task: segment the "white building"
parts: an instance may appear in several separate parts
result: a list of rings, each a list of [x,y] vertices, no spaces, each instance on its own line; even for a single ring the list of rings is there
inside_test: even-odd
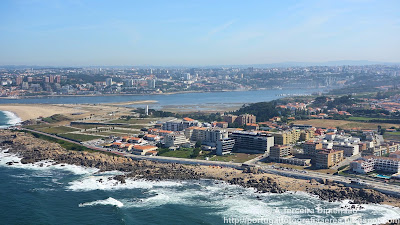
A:
[[[198,125],[198,121],[194,120],[183,120],[173,119],[175,120],[168,121],[163,124],[162,128],[163,130],[174,131],[182,131],[187,128]]]
[[[155,89],[156,84],[156,80],[154,79],[151,79],[147,80],[147,82],[148,88],[153,89]]]
[[[350,168],[355,172],[362,173],[364,174],[372,171],[375,170],[393,173],[399,173],[400,171],[400,159],[398,158],[383,157],[373,156],[367,156],[359,159],[350,163]]]
[[[217,141],[216,144],[216,154],[218,155],[222,155],[229,154],[232,150],[234,146],[235,142],[233,139],[225,138],[227,139],[222,139]]]
[[[265,153],[269,154],[270,148],[270,147],[274,146],[274,137],[272,136],[260,133],[251,132],[245,131],[235,131],[235,132],[230,133],[229,138],[236,140],[235,141],[234,151],[237,152],[264,154]]]
[[[186,143],[189,142],[183,134],[179,134],[174,133],[170,134],[169,134],[164,137],[164,143],[166,147],[178,146]]]
[[[112,86],[113,83],[112,78],[107,78],[106,81],[106,86]]]

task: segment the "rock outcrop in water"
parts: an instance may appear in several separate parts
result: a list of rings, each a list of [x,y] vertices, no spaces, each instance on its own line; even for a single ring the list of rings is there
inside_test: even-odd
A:
[[[289,179],[293,187],[289,190],[302,190],[318,196],[322,199],[329,201],[335,201],[349,199],[357,204],[366,203],[380,203],[390,201],[394,202],[399,201],[381,193],[373,190],[344,187],[328,180],[323,181],[322,184],[316,181],[304,182],[299,185],[303,180],[299,180],[268,174],[261,174],[257,171],[248,169],[244,171],[229,169],[215,169],[199,166],[186,165],[171,163],[163,163],[141,160],[139,161],[124,157],[108,155],[102,153],[92,152],[69,151],[64,149],[58,144],[35,138],[32,135],[18,132],[5,131],[3,130],[0,135],[5,141],[1,142],[0,146],[8,148],[10,153],[19,154],[22,158],[21,163],[33,163],[45,160],[53,160],[57,163],[62,164],[69,164],[87,167],[94,167],[100,169],[100,171],[108,171],[115,170],[125,172],[125,175],[118,175],[112,178],[124,184],[127,178],[136,179],[144,179],[156,181],[165,180],[186,180],[209,179],[224,180],[230,184],[242,186],[248,188],[254,188],[259,192],[283,193],[288,190],[282,187],[283,181]],[[231,171],[229,175],[226,171]],[[301,187],[305,185],[309,185],[306,187]],[[13,161],[8,164],[12,165]]]
[[[317,195],[322,199],[329,201],[338,201],[347,199],[351,199],[354,204],[380,203],[384,202],[386,197],[386,195],[377,191],[369,189],[362,189],[347,187],[339,189],[316,189],[311,192],[313,194]]]

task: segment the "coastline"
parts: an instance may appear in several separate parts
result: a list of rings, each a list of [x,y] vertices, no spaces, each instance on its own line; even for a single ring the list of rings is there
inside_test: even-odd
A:
[[[2,128],[6,128],[12,126],[18,125],[19,124],[23,121],[16,112],[8,110],[0,110],[1,112],[5,114],[5,115],[8,119],[8,122],[7,120],[6,125],[0,125],[0,129]]]
[[[119,171],[124,172],[124,175],[117,175],[112,178],[118,181],[122,184],[126,182],[126,179],[157,181],[172,180],[192,180],[209,179],[223,181],[229,184],[241,186],[247,188],[253,188],[256,192],[263,193],[277,193],[302,192],[317,196],[322,200],[333,202],[341,201],[350,199],[352,204],[383,204],[396,207],[400,207],[399,199],[373,190],[367,189],[350,188],[327,180],[315,181],[317,180],[303,180],[271,174],[261,173],[255,169],[237,170],[239,169],[169,163],[160,163],[143,160],[138,161],[128,158],[96,152],[67,151],[57,144],[38,139],[29,134],[4,130],[0,132],[1,142],[0,146],[7,148],[9,153],[17,154],[22,157],[21,164],[30,164],[48,160],[53,160],[58,164],[67,164],[92,168],[96,168],[100,171]],[[6,162],[11,166],[14,162]]]
[[[74,113],[82,111],[77,109],[49,104],[44,105],[40,104],[21,104],[16,103],[12,104],[0,104],[0,111],[7,111],[12,113],[22,120],[21,122],[27,120],[31,119],[35,119],[41,116],[46,117],[51,116],[55,114],[61,114]]]

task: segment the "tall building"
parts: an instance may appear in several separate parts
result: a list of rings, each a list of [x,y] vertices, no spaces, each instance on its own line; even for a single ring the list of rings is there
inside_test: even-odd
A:
[[[329,168],[333,166],[342,161],[343,161],[343,150],[320,150],[322,151],[318,151],[316,155],[316,164],[315,164],[317,168]]]
[[[333,147],[334,150],[343,150],[344,152],[344,156],[347,157],[351,157],[351,156],[359,154],[359,145],[357,144],[345,143],[347,144],[341,143],[337,143],[339,144],[334,144]]]
[[[112,86],[113,83],[112,78],[107,78],[106,81],[106,86]]]
[[[183,134],[180,134],[173,133],[166,135],[164,138],[164,143],[166,147],[178,146],[189,142]]]
[[[173,131],[182,131],[187,128],[198,125],[198,121],[188,118],[186,118],[182,120],[173,120],[165,122],[162,126],[163,131],[164,130]]]
[[[300,140],[300,136],[301,134],[300,130],[296,129],[290,129],[292,130],[283,131],[272,133],[271,133],[275,138],[275,144],[282,145],[294,144]]]
[[[184,79],[187,81],[191,79],[191,77],[190,73],[185,73],[184,75]]]
[[[390,157],[389,157],[388,157],[366,156],[359,159],[350,163],[350,169],[355,172],[364,174],[370,172],[374,170],[376,170],[393,173],[399,173],[400,171],[400,158]]]
[[[291,146],[275,145],[270,148],[270,153],[269,157],[272,159],[278,159],[287,156],[291,154]]]
[[[221,156],[222,155],[228,154],[233,150],[235,142],[235,140],[227,138],[226,139],[222,139],[217,141],[216,144],[216,154]]]
[[[236,123],[241,126],[248,124],[256,123],[256,116],[249,114],[244,114],[242,115],[237,116],[235,115],[225,115],[224,117],[224,121],[230,123]]]
[[[17,76],[16,79],[16,85],[21,85],[23,81],[22,77],[21,76]]]
[[[304,155],[305,155],[309,157],[314,158],[316,155],[318,151],[322,149],[322,143],[312,142],[314,141],[309,141],[303,144],[303,146]]]
[[[61,81],[61,77],[62,76],[59,75],[55,76],[56,82],[56,83],[60,83]]]
[[[259,153],[263,154],[265,153],[269,154],[270,148],[270,147],[274,145],[274,137],[268,135],[263,133],[248,132],[242,131],[235,131],[230,134],[229,138],[234,139],[235,141],[234,150],[235,152],[254,153]]]
[[[151,79],[147,80],[147,82],[148,88],[153,89],[155,89],[156,84],[156,80],[154,79]]]

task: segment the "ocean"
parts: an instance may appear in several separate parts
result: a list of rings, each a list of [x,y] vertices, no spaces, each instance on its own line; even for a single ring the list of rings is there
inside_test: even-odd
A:
[[[0,111],[0,129],[8,127],[12,125],[13,125],[17,124],[21,122],[21,119],[14,114],[14,113],[7,111]]]
[[[389,219],[400,218],[400,209],[382,205],[362,205],[363,209],[349,210],[350,206],[347,201],[333,203],[324,201],[304,193],[286,193],[282,194],[262,193],[257,193],[252,189],[247,189],[217,181],[210,180],[192,181],[167,181],[155,182],[140,180],[127,180],[127,184],[119,184],[109,177],[121,173],[116,171],[99,173],[97,169],[68,165],[52,165],[52,161],[26,165],[16,163],[10,166],[5,163],[13,161],[19,162],[19,157],[6,153],[3,149],[0,153],[0,224],[177,224],[231,224],[235,221],[247,222],[238,224],[327,224],[365,224],[382,223]]]

